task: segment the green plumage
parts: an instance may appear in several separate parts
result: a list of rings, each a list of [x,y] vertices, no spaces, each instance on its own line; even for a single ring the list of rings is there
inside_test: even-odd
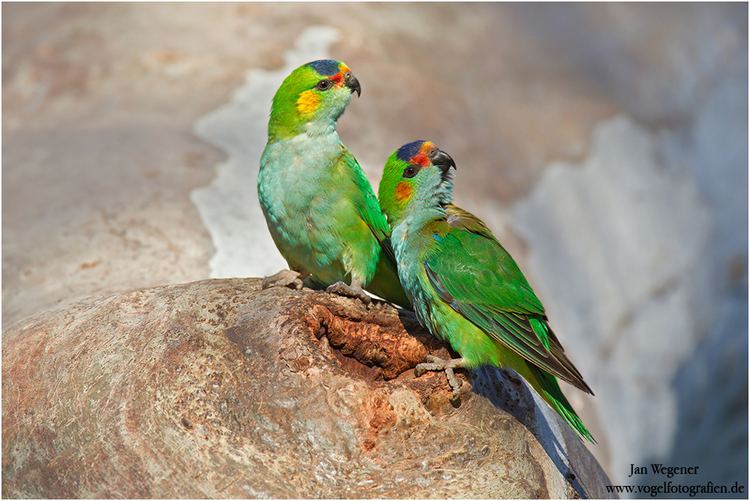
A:
[[[343,63],[332,61],[321,61],[306,64],[293,72],[284,82],[274,97],[269,124],[269,139],[262,156],[258,182],[258,196],[273,240],[292,270],[302,273],[307,284],[316,287],[325,287],[337,282],[356,283],[375,294],[405,307],[410,307],[399,281],[387,241],[390,230],[370,185],[356,159],[341,142],[336,131],[336,122],[350,101],[353,90],[342,83],[342,74],[321,74],[315,68],[337,68],[329,71],[349,72]],[[318,89],[320,81],[331,79],[330,85],[324,90]]]
[[[473,215],[451,204],[452,183],[447,168],[439,168],[422,159],[416,175],[405,170],[418,160],[401,159],[395,152],[386,165],[379,193],[381,205],[393,227],[392,242],[398,264],[399,276],[419,319],[433,334],[447,342],[464,360],[467,367],[486,365],[511,368],[521,375],[566,422],[583,437],[593,442],[593,438],[560,390],[557,377],[588,393],[593,393],[567,357],[559,341],[549,327],[543,306],[511,256],[498,242],[484,223]],[[424,150],[434,155],[430,142]]]

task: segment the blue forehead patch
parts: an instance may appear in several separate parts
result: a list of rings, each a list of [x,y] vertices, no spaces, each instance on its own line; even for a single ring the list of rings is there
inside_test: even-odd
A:
[[[335,60],[326,59],[328,60],[319,60],[308,63],[308,66],[312,68],[316,71],[321,75],[330,76],[335,74],[339,72],[339,62]]]
[[[418,140],[410,143],[406,144],[399,148],[397,152],[397,156],[400,160],[404,161],[408,161],[415,155],[419,152],[425,140]]]

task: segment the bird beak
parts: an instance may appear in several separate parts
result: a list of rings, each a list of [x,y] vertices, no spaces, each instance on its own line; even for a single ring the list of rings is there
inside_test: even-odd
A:
[[[439,149],[435,149],[429,156],[431,163],[436,166],[439,167],[444,174],[448,172],[451,167],[456,169],[456,165],[453,159],[448,154],[443,151]]]
[[[350,89],[352,93],[356,92],[359,98],[361,94],[361,87],[359,82],[355,76],[350,72],[345,73],[344,81],[345,85]]]

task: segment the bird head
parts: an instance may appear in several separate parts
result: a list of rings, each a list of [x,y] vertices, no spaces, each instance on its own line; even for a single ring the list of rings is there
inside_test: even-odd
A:
[[[269,139],[281,139],[291,137],[306,132],[325,131],[335,127],[335,122],[343,113],[351,99],[353,93],[361,94],[361,85],[345,63],[334,60],[318,60],[303,65],[294,70],[283,82],[274,96],[269,124]]]
[[[410,210],[428,208],[437,208],[451,203],[453,184],[451,168],[455,169],[456,165],[452,158],[430,141],[419,140],[404,145],[393,152],[387,160],[379,187],[379,199],[382,209],[392,226],[398,225]]]

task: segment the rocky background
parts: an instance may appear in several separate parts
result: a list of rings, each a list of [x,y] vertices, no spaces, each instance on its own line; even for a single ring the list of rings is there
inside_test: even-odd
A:
[[[747,6],[739,4],[530,5],[184,4],[3,4],[3,319],[6,326],[89,295],[217,277],[262,275],[283,266],[257,208],[255,182],[270,99],[283,76],[298,64],[327,55],[347,61],[363,84],[363,93],[340,121],[341,135],[376,183],[387,153],[409,139],[433,139],[459,163],[456,202],[482,216],[516,257],[546,305],[557,333],[598,396],[590,399],[568,392],[601,443],[591,449],[615,482],[625,482],[631,463],[660,462],[701,466],[701,475],[688,481],[747,484]],[[661,477],[643,477],[640,483],[661,483]]]

